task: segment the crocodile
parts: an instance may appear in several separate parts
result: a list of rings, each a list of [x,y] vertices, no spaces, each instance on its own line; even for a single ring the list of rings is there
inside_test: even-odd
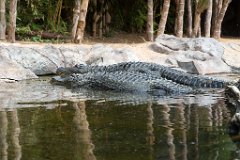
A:
[[[52,83],[65,85],[71,88],[85,87],[90,88],[95,88],[93,89],[99,88],[103,90],[112,90],[119,91],[123,92],[123,91],[139,93],[143,93],[145,92],[153,94],[162,95],[167,95],[184,94],[193,93],[193,88],[185,85],[182,85],[162,77],[155,76],[151,74],[142,73],[134,72],[118,71],[112,72],[103,71],[99,72],[95,72],[79,73],[74,73],[68,76],[57,76],[52,78]]]
[[[140,73],[144,73],[150,75],[152,75],[159,78],[165,78],[179,84],[186,85],[195,88],[223,88],[232,83],[232,82],[227,81],[207,76],[190,74],[183,71],[178,70],[158,64],[154,63],[140,62],[124,62],[120,63],[106,66],[101,66],[95,65],[95,66],[79,64],[74,66],[75,67],[67,67],[65,68],[61,67],[57,69],[56,73],[62,77],[71,75],[72,74],[76,73],[80,74],[91,73],[105,72],[128,71]]]

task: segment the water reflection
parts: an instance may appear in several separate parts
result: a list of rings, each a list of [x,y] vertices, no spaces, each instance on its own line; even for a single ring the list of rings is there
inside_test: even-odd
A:
[[[1,159],[5,160],[12,159],[16,160],[20,160],[22,155],[21,146],[19,142],[20,127],[19,125],[18,114],[16,109],[13,109],[10,113],[10,117],[7,116],[7,112],[5,111],[1,111],[0,114],[0,131],[1,149]],[[10,124],[11,124],[9,132],[10,132],[11,136],[10,141],[8,141],[7,134],[8,134],[8,130],[9,120],[11,121]],[[13,150],[13,154],[11,155],[9,155],[9,151],[10,153],[12,149]],[[9,142],[12,145],[8,145]],[[10,148],[11,147],[13,148]]]
[[[19,127],[19,125],[18,114],[16,109],[13,109],[12,113],[11,111],[12,128],[12,132],[11,130],[12,135],[11,137],[13,146],[14,148],[14,153],[15,157],[14,160],[20,160],[22,155],[21,146],[19,143],[20,125]]]
[[[8,154],[7,150],[8,148],[7,137],[8,121],[6,111],[2,111],[1,113],[0,111],[0,136],[1,144],[0,142],[1,146],[1,159],[3,160],[7,160],[8,158]]]
[[[4,160],[13,159],[19,160],[38,159],[46,159],[101,160],[105,159],[124,160],[130,159],[133,160],[168,159],[172,160],[179,159],[185,160],[190,159],[233,159],[237,157],[234,145],[225,130],[231,117],[229,112],[223,99],[218,98],[211,102],[216,103],[191,103],[182,98],[174,101],[165,100],[161,99],[156,101],[148,99],[148,103],[142,103],[138,105],[133,105],[125,104],[120,106],[118,101],[87,101],[79,100],[69,101],[53,104],[52,107],[45,108],[43,103],[41,107],[4,110],[0,111],[0,147],[1,153],[0,158]]]
[[[77,144],[82,148],[78,150],[82,151],[81,152],[80,154],[75,155],[75,159],[94,160],[96,160],[96,158],[93,152],[94,146],[91,140],[91,132],[89,128],[89,122],[87,121],[86,108],[84,100],[79,102],[77,102],[73,103],[73,108],[75,109],[75,113],[73,118],[73,122],[75,125],[77,133],[76,136],[76,140]]]
[[[165,133],[167,137],[167,142],[168,146],[169,150],[168,148],[169,155],[168,159],[173,160],[175,159],[175,145],[173,139],[174,141],[173,131],[174,129],[172,128],[172,124],[170,120],[170,116],[169,111],[170,113],[170,107],[168,105],[164,105],[162,106],[163,120],[163,126],[166,127],[166,133]]]

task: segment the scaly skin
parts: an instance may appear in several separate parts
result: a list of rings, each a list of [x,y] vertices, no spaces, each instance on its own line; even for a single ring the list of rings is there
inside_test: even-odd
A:
[[[159,93],[164,94],[162,95],[175,94],[183,94],[192,93],[193,89],[190,87],[178,84],[161,77],[160,78],[149,74],[133,72],[117,71],[115,72],[99,72],[95,73],[93,72],[89,72],[85,74],[73,74],[67,77],[57,77],[53,78],[53,82],[54,80],[65,85],[69,85],[71,88],[80,87],[100,88],[103,89],[120,91],[135,92],[139,93],[140,92],[147,92],[152,93],[150,92],[160,91]]]
[[[120,63],[107,66],[99,66],[79,65],[73,66],[75,67],[63,68],[61,67],[57,69],[57,74],[63,76],[61,77],[68,76],[74,73],[78,73],[83,74],[91,72],[95,73],[102,72],[108,72],[125,71],[129,71],[134,72],[143,73],[155,76],[155,77],[162,78],[162,77],[180,84],[187,85],[196,88],[223,88],[227,86],[230,82],[214,78],[186,73],[182,71],[180,71],[154,63],[140,62],[124,62]]]

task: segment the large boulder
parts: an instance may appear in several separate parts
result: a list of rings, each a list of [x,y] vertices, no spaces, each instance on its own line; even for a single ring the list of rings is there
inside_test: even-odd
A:
[[[221,59],[224,53],[224,48],[219,42],[214,39],[210,38],[178,38],[174,36],[168,35],[162,35],[157,37],[155,42],[150,46],[154,51],[165,54],[168,54],[168,58],[166,59],[166,63],[177,66],[185,70],[190,73],[202,74],[206,74],[224,72],[230,72],[231,68]]]
[[[240,58],[238,58],[240,54],[240,44],[235,42],[231,42],[229,43],[222,43],[222,45],[224,48],[225,49],[223,57],[224,61],[229,65],[239,69],[240,67]]]
[[[18,80],[22,80],[29,79],[38,78],[32,71],[21,66],[21,65],[14,61],[10,59],[6,55],[2,54],[0,54],[0,60],[1,58],[0,65],[0,79],[1,81]]]
[[[134,52],[129,49],[126,48],[114,49],[108,46],[101,44],[97,44],[92,46],[89,52],[84,58],[85,62],[90,65],[109,65],[122,62],[135,61],[139,61],[139,59]]]
[[[0,46],[0,54],[4,54],[10,59],[16,62],[22,66],[27,69],[29,69],[35,73],[37,75],[41,75],[54,74],[57,68],[60,67],[71,67],[79,63],[85,63],[81,60],[83,60],[83,54],[87,53],[87,49],[79,46],[71,47],[65,48],[67,47],[58,47],[50,45],[47,45],[43,47],[35,46],[23,46],[7,45],[4,45]]]

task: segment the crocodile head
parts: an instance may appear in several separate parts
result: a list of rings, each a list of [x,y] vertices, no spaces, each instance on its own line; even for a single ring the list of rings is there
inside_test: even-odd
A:
[[[83,74],[73,74],[69,75],[61,76],[56,76],[52,77],[51,81],[49,81],[53,84],[67,86],[65,87],[70,88],[72,89],[76,87],[79,87],[88,85],[88,83],[92,80],[85,78],[84,79],[85,75]]]
[[[56,76],[52,77],[52,78],[50,82],[53,84],[61,85],[65,85],[69,84],[70,80],[69,82],[70,78],[70,76],[67,77]]]
[[[62,77],[65,77],[75,73],[79,73],[82,74],[87,72],[87,66],[82,64],[78,64],[78,65],[73,66],[75,67],[60,67],[56,70],[56,74]]]

